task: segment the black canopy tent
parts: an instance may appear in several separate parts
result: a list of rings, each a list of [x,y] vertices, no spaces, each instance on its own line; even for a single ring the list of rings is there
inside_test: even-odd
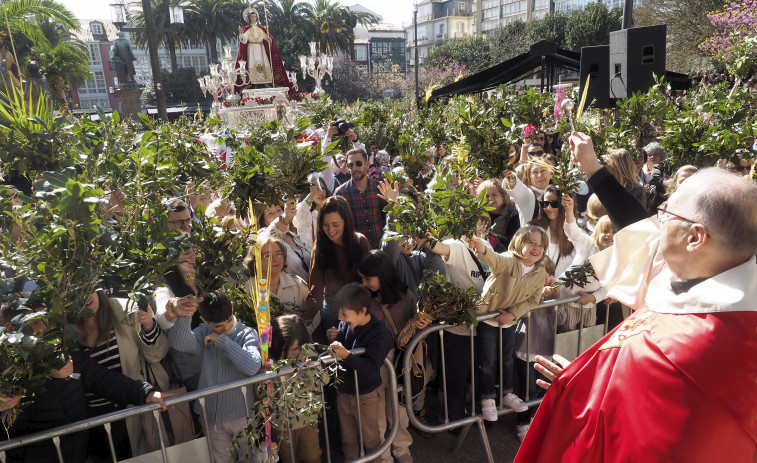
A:
[[[495,88],[500,85],[518,81],[542,71],[541,76],[540,90],[551,89],[555,83],[555,69],[560,68],[580,72],[580,53],[558,48],[556,43],[544,40],[532,45],[529,51],[443,87],[433,90],[431,97],[432,101],[460,94],[478,93]],[[692,87],[688,75],[669,71],[665,71],[665,79],[673,90],[686,90]]]
[[[474,93],[492,89],[502,84],[520,80],[532,74],[539,68],[548,72],[542,72],[541,90],[552,87],[556,68],[562,68],[576,71],[580,71],[580,53],[560,49],[555,42],[544,40],[532,45],[529,51],[453,83],[433,91],[431,98],[433,100],[460,94]]]

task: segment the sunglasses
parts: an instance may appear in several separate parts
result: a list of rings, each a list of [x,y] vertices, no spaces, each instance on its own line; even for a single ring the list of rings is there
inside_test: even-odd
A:
[[[530,156],[542,156],[544,153],[544,151],[540,150],[538,151],[529,151],[528,154]]]
[[[558,208],[560,204],[560,200],[554,200],[550,201],[543,200],[539,201],[539,203],[542,208],[545,208],[550,207],[556,209]]]
[[[362,167],[363,165],[363,161],[356,161],[353,163],[348,163],[347,166],[351,170],[353,166]]]

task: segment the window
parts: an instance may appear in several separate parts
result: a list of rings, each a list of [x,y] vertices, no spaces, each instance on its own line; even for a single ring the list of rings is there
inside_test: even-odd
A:
[[[458,33],[462,33],[461,34],[465,32],[464,27],[464,23],[461,22],[457,24]]]
[[[83,110],[94,110],[96,105],[103,109],[106,110],[110,109],[110,104],[108,99],[86,99],[80,101],[80,108]]]
[[[445,26],[444,24],[440,24],[439,27],[439,32],[440,34],[444,34]]]
[[[101,71],[94,71],[92,79],[87,79],[82,87],[78,90],[80,95],[93,94],[107,94],[107,90],[104,73]]]
[[[96,36],[99,35],[103,35],[103,28],[102,24],[98,23],[91,23],[91,26],[92,34]]]
[[[90,65],[95,66],[101,66],[102,64],[99,44],[95,43],[88,44],[89,49],[90,61]]]
[[[356,45],[354,50],[355,54],[355,61],[368,61],[368,51],[366,46],[360,45]]]
[[[465,11],[465,3],[463,2],[459,2],[458,6],[460,14],[463,15]]]

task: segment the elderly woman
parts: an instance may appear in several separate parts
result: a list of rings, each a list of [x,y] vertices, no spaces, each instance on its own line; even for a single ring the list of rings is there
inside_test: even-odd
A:
[[[651,142],[644,147],[643,150],[647,157],[647,161],[641,170],[648,180],[646,187],[647,191],[647,209],[650,214],[655,214],[658,206],[666,200],[665,180],[669,178],[674,172],[672,164],[667,158],[667,152],[658,142]]]
[[[297,204],[294,199],[290,199],[285,204],[284,210],[278,205],[267,208],[261,216],[261,220],[260,224],[266,226],[265,230],[261,230],[261,236],[269,236],[277,239],[281,241],[287,249],[285,256],[287,269],[288,274],[296,275],[304,280],[308,279],[310,255],[310,248],[306,245],[293,227],[293,223],[297,212]]]
[[[287,273],[286,257],[288,252],[287,247],[282,241],[274,237],[266,236],[257,243],[260,247],[261,265],[262,275],[257,277],[268,279],[268,287],[272,295],[276,297],[280,302],[289,306],[292,313],[302,316],[303,312],[303,303],[309,291],[306,282],[299,276]],[[254,286],[253,280],[257,275],[257,265],[254,246],[249,246],[244,262],[249,278],[248,282],[243,289],[250,295]]]

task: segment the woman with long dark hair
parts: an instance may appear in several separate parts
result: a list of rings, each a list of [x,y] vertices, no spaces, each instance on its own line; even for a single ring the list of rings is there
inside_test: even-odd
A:
[[[565,270],[569,268],[573,261],[576,252],[573,245],[565,233],[564,229],[564,225],[566,218],[566,213],[562,204],[561,195],[554,185],[548,185],[544,191],[543,199],[538,202],[539,206],[539,215],[528,224],[541,226],[547,232],[549,239],[549,245],[545,252],[546,255],[552,259],[556,267],[556,278],[559,278]]]
[[[361,281],[356,267],[364,255],[372,249],[370,243],[364,235],[355,231],[350,207],[343,197],[333,196],[326,201],[318,217],[318,229],[310,263],[309,292],[305,304],[304,320],[315,341],[326,342],[326,330],[338,327],[338,310],[331,305],[333,296],[346,284]]]

